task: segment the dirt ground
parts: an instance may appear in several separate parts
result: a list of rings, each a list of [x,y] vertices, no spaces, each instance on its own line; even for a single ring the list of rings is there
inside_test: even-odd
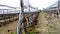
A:
[[[43,34],[47,33],[45,34],[60,34],[60,19],[59,17],[58,19],[53,17],[53,16],[49,18],[49,16],[49,15],[47,14],[43,12],[42,11],[39,15],[39,28],[36,29],[39,30],[41,33],[41,30]],[[18,22],[19,21],[16,21],[14,22],[4,26],[0,27],[0,34],[16,34],[16,29]],[[46,15],[47,15],[48,15],[47,17]],[[45,32],[45,33],[44,33],[44,32]],[[59,33],[58,33],[58,32],[59,32]]]
[[[16,29],[18,21],[15,21],[15,22],[8,24],[4,26],[0,27],[0,34],[15,34],[16,33]]]

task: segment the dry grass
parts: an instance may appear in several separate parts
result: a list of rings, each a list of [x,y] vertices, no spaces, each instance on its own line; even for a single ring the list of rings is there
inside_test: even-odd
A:
[[[39,22],[40,22],[40,26],[42,27],[40,29],[42,28],[42,30],[43,32],[52,32],[53,33],[53,32],[60,32],[60,18],[57,19],[57,18],[55,18],[53,16],[49,16],[46,12],[41,12],[39,16]],[[52,15],[53,15],[53,14]],[[47,15],[47,16],[46,15]],[[46,17],[46,18],[45,18]],[[57,33],[56,33],[57,34]]]
[[[55,18],[53,16],[52,17],[50,16],[46,12],[40,12],[40,14],[39,14],[39,28],[36,29],[40,31],[46,32],[44,34],[59,34],[60,31],[60,18],[59,19]],[[18,21],[16,21],[14,23],[11,23],[7,25],[6,26],[0,27],[0,34],[17,34],[15,33],[16,32],[17,23],[18,23]],[[8,32],[8,30],[12,30],[12,31]],[[48,16],[46,17],[47,14]],[[41,30],[41,29],[43,29]],[[53,14],[52,14],[53,15]],[[49,18],[50,17],[50,18]],[[14,33],[13,33],[14,32]]]
[[[12,34],[14,32],[16,32],[16,29],[18,21],[15,21],[15,22],[8,24],[2,27],[0,27],[0,34]],[[9,33],[8,30],[11,30]],[[17,33],[15,33],[15,34],[16,34]]]

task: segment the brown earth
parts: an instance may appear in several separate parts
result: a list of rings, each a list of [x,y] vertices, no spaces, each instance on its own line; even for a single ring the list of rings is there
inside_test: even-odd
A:
[[[15,21],[15,22],[8,24],[4,26],[0,27],[0,34],[10,34],[15,33],[18,21]]]

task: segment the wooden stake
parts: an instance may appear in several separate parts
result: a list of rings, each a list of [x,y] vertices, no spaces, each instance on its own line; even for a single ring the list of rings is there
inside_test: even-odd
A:
[[[19,1],[21,2],[20,6],[21,4],[21,12],[19,12],[19,20],[17,30],[17,34],[22,34],[22,27],[23,15],[24,10],[23,5],[23,0]]]

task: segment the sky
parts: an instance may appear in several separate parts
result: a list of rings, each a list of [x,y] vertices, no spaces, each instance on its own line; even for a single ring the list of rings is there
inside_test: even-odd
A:
[[[49,6],[55,3],[57,0],[29,0],[29,1],[30,5],[34,7],[37,7],[39,9],[47,8]],[[14,7],[20,7],[20,0],[0,0],[0,4],[6,5]],[[28,0],[24,0],[24,1],[27,6],[28,2],[27,3]]]

